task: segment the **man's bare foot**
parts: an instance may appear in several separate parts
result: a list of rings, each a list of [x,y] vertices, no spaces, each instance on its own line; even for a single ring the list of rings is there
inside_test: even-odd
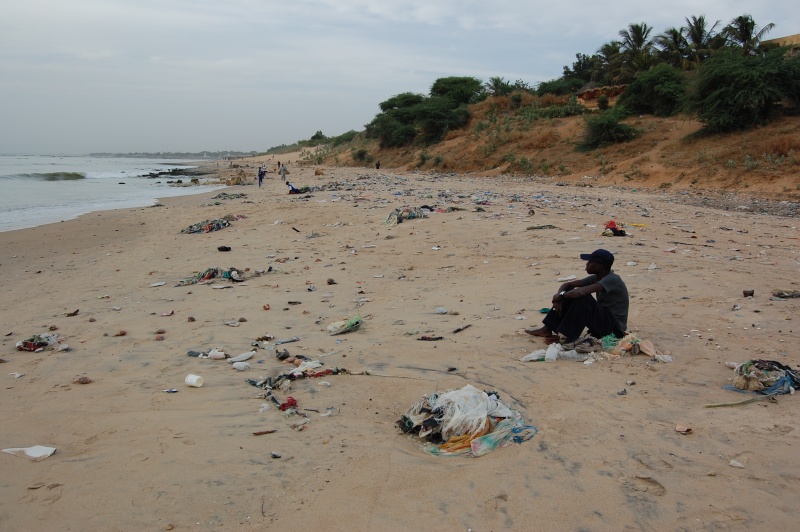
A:
[[[544,339],[546,345],[549,345],[555,343],[560,343],[560,339],[559,335],[555,334],[550,334],[552,335],[545,336]]]
[[[553,334],[551,330],[546,327],[542,327],[537,329],[525,329],[525,332],[529,334],[534,336],[545,337],[551,336]]]

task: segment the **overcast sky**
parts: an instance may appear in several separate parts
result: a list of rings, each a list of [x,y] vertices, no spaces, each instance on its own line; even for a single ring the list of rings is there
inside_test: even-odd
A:
[[[683,25],[685,17],[704,14],[709,21],[723,20],[720,28],[739,15],[750,13],[758,25],[777,23],[769,38],[800,33],[800,3],[795,0],[745,1],[677,0],[666,2],[573,0],[558,2],[491,0],[0,0],[0,153],[63,154],[148,151],[259,150],[308,138],[318,130],[329,136],[363,128],[377,113],[379,103],[400,92],[427,93],[437,77],[470,75],[485,81],[494,76],[535,83],[559,77],[578,52],[591,54],[630,23],[646,22],[657,32]]]

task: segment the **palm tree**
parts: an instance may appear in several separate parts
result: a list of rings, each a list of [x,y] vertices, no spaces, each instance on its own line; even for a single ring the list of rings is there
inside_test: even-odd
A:
[[[659,55],[668,63],[674,67],[683,70],[687,70],[692,66],[688,58],[689,45],[684,34],[685,28],[678,29],[673,27],[660,34],[653,39],[655,43],[660,49]]]
[[[729,43],[735,46],[741,47],[743,55],[754,55],[762,39],[769,31],[775,27],[775,23],[770,23],[759,29],[751,15],[746,14],[734,18],[723,31],[727,38]]]
[[[505,96],[511,93],[514,89],[513,85],[502,77],[491,77],[487,83],[485,83],[484,87],[486,91],[495,96]]]
[[[689,50],[690,60],[695,67],[704,60],[708,58],[714,51],[725,45],[725,37],[715,33],[715,29],[722,22],[718,20],[709,28],[704,15],[700,16],[694,16],[685,19],[687,25],[683,29],[688,44]]]
[[[640,52],[651,52],[653,43],[649,38],[653,28],[644,23],[638,24],[632,23],[625,29],[619,31],[619,34],[622,39],[621,48],[623,52],[628,52],[632,55],[636,55]]]
[[[592,74],[592,79],[600,84],[611,83],[617,83],[619,79],[622,64],[621,45],[620,41],[612,41],[602,45],[597,51],[596,56],[598,59],[594,66],[594,70]]]
[[[620,38],[622,36],[621,47],[622,63],[617,81],[619,83],[626,83],[632,81],[637,74],[643,70],[642,65],[652,65],[652,59],[653,41],[649,38],[653,28],[644,23],[638,24],[632,23],[625,29],[619,31]]]

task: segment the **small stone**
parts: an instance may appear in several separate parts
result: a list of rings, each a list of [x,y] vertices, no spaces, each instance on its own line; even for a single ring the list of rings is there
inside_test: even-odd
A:
[[[241,323],[247,322],[247,319],[243,317],[241,317],[237,320]]]
[[[96,322],[96,318],[92,317],[89,320],[89,322]]]
[[[187,319],[188,322],[195,322],[196,320],[193,316],[189,316]]]
[[[155,331],[155,334],[160,335],[166,334],[164,333],[167,332],[163,329],[159,329]]]

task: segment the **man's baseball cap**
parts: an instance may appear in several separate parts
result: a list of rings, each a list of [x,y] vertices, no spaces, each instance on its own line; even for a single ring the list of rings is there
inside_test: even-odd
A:
[[[609,266],[613,265],[614,259],[614,255],[610,252],[604,249],[598,249],[589,254],[581,254],[580,257],[582,260],[604,264]]]

